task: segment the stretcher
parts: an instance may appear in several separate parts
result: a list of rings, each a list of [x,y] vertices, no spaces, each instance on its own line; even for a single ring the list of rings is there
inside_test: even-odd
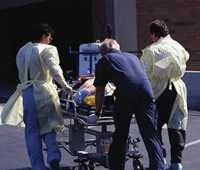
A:
[[[113,107],[111,106],[107,107],[103,107],[103,112],[101,117],[94,123],[88,123],[88,116],[95,113],[95,106],[77,105],[74,100],[61,97],[60,99],[62,111],[64,116],[65,123],[65,127],[68,132],[68,139],[63,139],[65,140],[59,142],[59,146],[69,153],[70,155],[75,157],[74,161],[76,164],[72,169],[85,170],[94,170],[96,166],[102,166],[106,168],[109,168],[108,160],[108,156],[109,148],[112,142],[112,136],[114,128],[113,125],[114,123],[112,115],[114,114]],[[142,170],[144,169],[140,159],[143,157],[138,148],[138,142],[140,142],[139,138],[132,139],[129,135],[127,142],[127,149],[126,153],[127,159],[125,160],[132,159],[133,161],[133,170]]]

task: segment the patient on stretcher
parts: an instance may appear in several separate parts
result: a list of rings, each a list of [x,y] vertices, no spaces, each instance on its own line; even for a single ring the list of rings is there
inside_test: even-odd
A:
[[[79,115],[85,116],[86,120],[85,121],[89,124],[95,124],[98,118],[95,113],[96,112],[95,103],[95,95],[96,89],[94,85],[93,86],[94,78],[95,77],[92,77],[84,82],[76,91],[72,97],[72,101],[76,104],[75,105],[71,102],[68,103],[66,107],[66,105],[62,108],[64,109],[70,113],[75,113],[75,109]],[[114,112],[114,93],[115,87],[113,84],[109,83],[108,83],[105,88],[105,96],[104,100],[103,111],[101,117],[112,117]],[[66,94],[65,94],[62,96],[66,96]]]
[[[76,110],[79,114],[87,116],[92,115],[90,114],[95,113],[96,109],[95,108],[95,93],[96,89],[94,85],[93,86],[94,78],[95,77],[92,77],[84,82],[76,91],[72,97],[72,100],[75,102],[76,106]],[[115,88],[115,86],[110,83],[108,83],[105,88],[105,92],[104,107],[103,109],[104,111],[102,115],[103,117],[106,116],[112,116],[114,103],[114,99],[113,95]],[[66,110],[72,113],[74,113],[74,109],[72,105],[70,104],[69,103],[68,108],[65,107]]]
[[[94,85],[93,86],[94,78],[93,76],[92,78],[88,79],[85,83],[80,86],[75,94],[74,93],[73,99],[76,103],[78,105],[84,104],[85,105],[91,106],[95,106],[95,95],[96,89]],[[114,92],[115,88],[114,84],[108,83],[105,88],[105,97],[110,96],[112,96]]]

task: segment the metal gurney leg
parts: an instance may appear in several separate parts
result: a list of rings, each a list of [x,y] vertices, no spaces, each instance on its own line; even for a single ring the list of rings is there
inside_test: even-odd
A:
[[[108,168],[108,155],[109,147],[112,141],[112,137],[113,131],[109,131],[108,126],[114,124],[112,117],[103,117],[99,119],[95,125],[87,124],[86,118],[87,116],[81,114],[81,111],[76,108],[73,109],[74,113],[65,111],[62,112],[66,115],[66,119],[72,120],[71,123],[66,125],[69,133],[69,140],[64,144],[68,145],[69,151],[68,151],[72,156],[76,156],[77,159],[73,160],[78,163],[78,170],[93,170],[97,164]],[[129,138],[127,142],[127,153],[126,151],[127,160],[130,158],[133,162],[133,170],[143,170],[143,166],[140,161],[140,159],[143,156],[139,152],[137,144],[140,141],[137,139],[133,139]],[[86,148],[91,145],[97,148],[95,152],[89,152]],[[86,138],[86,135],[89,135],[95,138],[90,139]]]

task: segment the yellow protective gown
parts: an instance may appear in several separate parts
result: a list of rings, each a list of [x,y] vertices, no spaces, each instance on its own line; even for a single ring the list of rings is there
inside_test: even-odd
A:
[[[167,87],[168,83],[173,83],[177,93],[177,95],[168,123],[168,128],[181,129],[186,129],[187,125],[188,116],[187,99],[187,91],[186,87],[184,83],[181,79],[186,69],[186,63],[189,58],[189,53],[176,41],[171,38],[168,34],[165,38],[161,37],[158,41],[154,43],[142,50],[141,62],[142,62],[151,82],[155,98],[157,99]]]
[[[17,55],[16,60],[18,71],[19,79],[22,83],[18,85],[14,94],[10,97],[3,110],[1,115],[2,123],[17,126],[23,126],[23,120],[22,122],[23,114],[23,105],[22,90],[29,86],[29,85],[33,85],[35,102],[36,102],[36,107],[39,120],[40,130],[41,134],[47,133],[53,129],[58,130],[62,130],[63,126],[63,120],[61,112],[59,99],[55,84],[53,82],[53,76],[60,76],[60,85],[65,84],[65,82],[62,70],[59,65],[59,58],[57,48],[51,45],[44,44],[38,43],[33,43],[29,42],[20,49]],[[29,81],[28,78],[28,68],[29,70]]]

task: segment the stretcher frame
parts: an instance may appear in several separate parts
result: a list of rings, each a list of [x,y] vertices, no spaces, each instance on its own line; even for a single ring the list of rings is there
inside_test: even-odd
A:
[[[114,123],[112,116],[110,117],[100,117],[95,124],[88,124],[87,121],[88,116],[82,115],[77,111],[77,107],[76,103],[72,100],[63,98],[60,98],[61,106],[64,117],[65,123],[65,127],[68,131],[69,137],[65,141],[59,142],[59,146],[69,153],[71,156],[75,156],[74,162],[78,163],[74,167],[74,169],[78,168],[78,170],[94,170],[96,166],[102,166],[106,168],[110,167],[109,166],[108,161],[108,155],[109,147],[112,141],[113,130],[111,130],[109,126],[112,126]],[[143,156],[139,151],[137,143],[141,141],[138,137],[133,139],[129,135],[127,142],[126,160],[131,159],[133,160],[133,170],[144,170],[143,166],[140,160]],[[95,151],[87,151],[87,146],[93,146],[95,149]],[[68,111],[67,108],[70,103],[73,107],[73,111]],[[85,135],[93,136],[93,138],[86,139]],[[90,110],[90,114],[94,113],[94,110]]]

